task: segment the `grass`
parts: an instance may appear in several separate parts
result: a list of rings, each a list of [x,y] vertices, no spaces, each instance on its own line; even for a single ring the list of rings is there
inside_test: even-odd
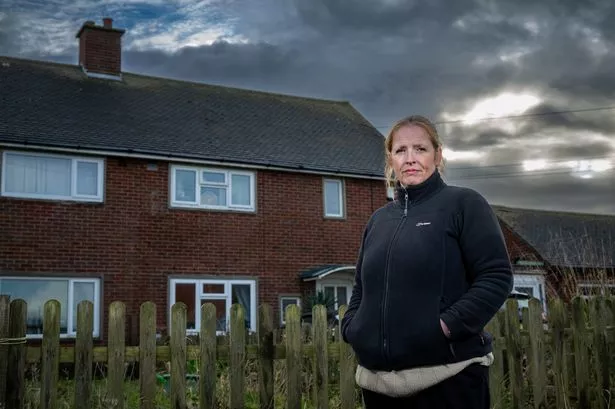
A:
[[[95,366],[89,409],[113,409],[118,406],[107,393],[107,381],[102,375],[104,368],[101,364]],[[260,407],[259,392],[258,365],[256,361],[248,361],[246,365],[245,390],[245,409],[256,409]],[[58,384],[57,395],[58,409],[74,409],[75,382],[67,371],[60,376]],[[226,409],[230,407],[230,386],[228,366],[219,363],[216,387],[216,404],[218,409]],[[275,409],[286,408],[286,370],[284,361],[274,361],[274,395]],[[27,384],[25,398],[25,409],[40,409],[40,376],[37,368],[32,366],[28,372]],[[124,386],[124,409],[138,409],[140,400],[139,381],[131,376],[131,370],[127,368],[126,379]],[[303,373],[302,409],[314,409],[310,394],[312,379],[307,365]],[[167,409],[171,407],[170,394],[167,388],[162,382],[158,382],[154,404],[155,409]],[[198,383],[188,381],[186,391],[187,408],[199,408]],[[330,402],[330,409],[337,409],[341,407],[341,403],[338,386],[334,384],[329,386]],[[361,408],[360,398],[357,389],[356,400],[356,408]]]

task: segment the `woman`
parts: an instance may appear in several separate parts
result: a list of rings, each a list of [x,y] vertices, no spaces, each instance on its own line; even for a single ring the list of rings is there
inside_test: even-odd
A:
[[[483,197],[471,189],[449,186],[441,179],[442,147],[435,127],[424,117],[412,116],[396,122],[385,141],[387,182],[396,188],[396,199],[375,212],[368,222],[363,235],[356,271],[355,283],[347,311],[342,322],[342,338],[352,346],[358,361],[356,380],[362,390],[365,408],[488,409],[490,405],[488,385],[488,367],[493,361],[491,338],[484,328],[503,304],[512,288],[512,271],[507,250],[499,224],[489,205]]]

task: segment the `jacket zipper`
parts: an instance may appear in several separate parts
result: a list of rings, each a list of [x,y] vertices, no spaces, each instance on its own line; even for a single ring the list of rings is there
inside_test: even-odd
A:
[[[382,308],[381,331],[383,335],[383,339],[382,352],[385,362],[388,360],[389,354],[388,333],[388,329],[386,323],[386,316],[388,292],[388,284],[389,262],[393,245],[397,237],[398,232],[404,223],[407,216],[408,208],[408,194],[406,190],[405,197],[405,203],[404,212],[401,221],[397,226],[387,252],[387,256],[384,280],[385,287]]]

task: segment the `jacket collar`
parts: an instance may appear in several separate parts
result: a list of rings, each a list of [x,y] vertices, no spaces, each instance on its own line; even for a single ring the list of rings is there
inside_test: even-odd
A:
[[[443,187],[447,185],[443,180],[437,168],[432,175],[419,185],[411,185],[404,187],[398,182],[396,182],[395,191],[396,189],[396,198],[402,206],[405,206],[406,196],[409,203],[415,204],[426,199],[439,191]]]

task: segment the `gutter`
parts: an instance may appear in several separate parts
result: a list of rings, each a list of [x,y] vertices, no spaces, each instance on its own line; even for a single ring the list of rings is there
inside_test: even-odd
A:
[[[257,164],[249,162],[243,162],[235,160],[227,160],[222,158],[214,159],[203,159],[202,157],[185,155],[179,156],[169,152],[162,152],[127,149],[120,149],[108,147],[98,147],[80,146],[73,148],[49,145],[40,145],[25,143],[14,143],[0,142],[0,146],[11,148],[49,151],[69,153],[86,154],[102,156],[135,158],[139,159],[154,160],[159,160],[171,162],[199,164],[217,166],[230,166],[239,168],[269,170],[281,171],[285,172],[333,176],[360,179],[375,180],[384,181],[384,176],[366,173],[362,174],[328,170],[313,168],[306,168],[302,165],[288,166],[269,164]]]

